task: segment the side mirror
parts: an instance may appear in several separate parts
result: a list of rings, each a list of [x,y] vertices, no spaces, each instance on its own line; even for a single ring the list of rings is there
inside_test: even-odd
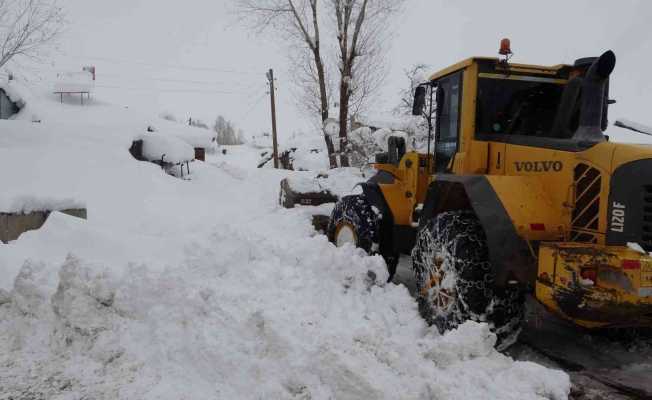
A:
[[[413,116],[420,116],[422,115],[425,104],[426,89],[425,86],[420,85],[415,90],[413,106],[412,113]]]

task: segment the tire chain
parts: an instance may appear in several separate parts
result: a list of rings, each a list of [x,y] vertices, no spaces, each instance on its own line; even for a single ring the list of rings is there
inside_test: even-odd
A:
[[[486,240],[481,225],[469,212],[449,212],[441,214],[427,225],[417,238],[417,244],[413,252],[414,268],[418,288],[425,287],[435,269],[433,262],[438,249],[442,249],[448,255],[444,273],[453,272],[456,276],[455,289],[459,305],[446,314],[436,309],[430,298],[430,293],[425,295],[418,293],[420,309],[429,323],[435,323],[442,330],[452,329],[468,319],[486,323],[494,315],[496,310],[503,310],[507,320],[497,328],[491,323],[493,330],[499,337],[499,341],[507,345],[511,344],[520,331],[518,327],[523,318],[524,310],[521,292],[516,288],[508,291],[507,296],[500,296],[494,289],[494,277],[486,246]],[[483,312],[477,313],[472,312],[471,307],[465,300],[481,292],[486,302]],[[451,251],[457,248],[460,240],[465,240],[467,245],[464,250],[468,253],[471,244],[471,257],[467,258],[453,257]],[[451,233],[453,225],[458,229]],[[473,279],[464,279],[464,275]]]
[[[467,218],[464,218],[465,214],[453,213],[442,213],[440,217],[429,223],[418,239],[425,241],[425,245],[417,245],[413,257],[416,261],[415,270],[419,287],[424,287],[429,280],[434,270],[433,262],[437,249],[441,249],[446,255],[443,269],[446,274],[451,273],[456,275],[455,292],[462,308],[453,307],[448,314],[442,312],[442,310],[431,309],[427,314],[433,314],[437,317],[443,317],[447,319],[444,325],[441,320],[437,326],[445,325],[449,329],[455,327],[469,316],[473,319],[484,320],[484,317],[470,312],[470,307],[463,300],[473,288],[480,290],[489,298],[493,295],[492,287],[493,279],[490,274],[491,264],[487,261],[476,261],[479,257],[476,251],[472,260],[451,256],[459,241],[465,239],[471,243],[476,243],[480,246],[473,246],[474,250],[479,248],[483,241],[478,236],[477,224]],[[478,268],[486,272],[481,280],[474,280],[463,279],[460,275]],[[462,232],[451,232],[451,226],[463,226]],[[428,297],[421,299],[424,305],[428,304],[434,309]],[[424,248],[430,250],[424,254],[420,254]]]

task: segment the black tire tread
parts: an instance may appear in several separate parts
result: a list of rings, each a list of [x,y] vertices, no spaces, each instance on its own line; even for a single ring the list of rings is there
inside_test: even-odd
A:
[[[344,222],[350,224],[354,229],[357,239],[356,245],[371,254],[379,242],[380,219],[365,196],[363,194],[346,196],[336,203],[330,218],[327,234],[330,241],[334,243],[337,226]]]
[[[399,259],[399,255],[391,252],[383,251],[381,244],[380,236],[382,217],[378,211],[374,209],[363,193],[358,195],[345,196],[337,202],[332,212],[327,231],[327,236],[332,243],[335,243],[335,235],[338,224],[345,222],[351,225],[354,229],[358,240],[356,246],[361,248],[370,255],[375,254],[381,254],[385,260],[389,274],[388,282],[392,280],[396,272]]]
[[[493,331],[498,337],[497,348],[505,348],[512,344],[520,331],[521,323],[524,317],[524,300],[520,288],[511,286],[499,291],[494,288],[494,276],[489,259],[489,253],[486,236],[481,224],[473,212],[465,210],[440,213],[419,231],[413,254],[413,266],[417,284],[419,311],[428,323],[437,327],[441,333],[455,328],[467,320],[489,323]],[[437,253],[448,255],[447,268],[455,274],[456,303],[452,312],[442,314],[436,310],[429,296],[422,295],[421,290],[427,284],[431,269],[429,261]]]

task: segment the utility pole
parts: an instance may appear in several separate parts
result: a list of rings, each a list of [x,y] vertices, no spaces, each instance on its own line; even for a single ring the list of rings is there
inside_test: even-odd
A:
[[[272,120],[272,130],[273,148],[273,152],[274,168],[279,169],[278,147],[277,135],[276,118],[275,95],[275,85],[274,80],[273,69],[270,69],[267,74],[268,79],[270,87],[271,108]]]

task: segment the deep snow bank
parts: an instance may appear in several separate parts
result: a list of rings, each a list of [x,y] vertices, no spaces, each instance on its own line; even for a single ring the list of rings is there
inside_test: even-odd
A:
[[[14,193],[68,196],[86,201],[89,211],[88,222],[55,212],[41,230],[24,234],[18,241],[0,247],[0,398],[103,399],[261,399],[423,399],[526,399],[565,399],[570,387],[568,375],[535,364],[516,362],[492,350],[494,338],[485,325],[470,323],[443,337],[427,327],[417,313],[416,304],[405,287],[384,283],[387,277],[384,262],[353,248],[335,248],[313,230],[308,209],[285,210],[276,205],[280,180],[292,172],[254,169],[238,164],[240,157],[226,158],[217,166],[199,162],[191,167],[190,182],[165,175],[157,166],[132,159],[127,151],[133,137],[149,123],[146,118],[101,104],[85,108],[43,103],[40,110],[31,103],[29,108],[43,118],[40,125],[9,120],[0,132],[0,181],[15,184]]]
[[[7,395],[26,393],[46,397],[107,398],[206,398],[302,398],[375,399],[388,398],[511,399],[566,398],[569,383],[566,374],[529,363],[515,362],[493,350],[495,338],[486,325],[470,323],[443,337],[425,327],[416,312],[415,305],[404,287],[379,285],[386,277],[381,259],[367,257],[351,247],[335,252],[323,238],[292,237],[294,241],[272,240],[265,234],[253,235],[245,229],[233,227],[215,232],[205,243],[196,243],[184,264],[158,273],[143,265],[134,265],[117,275],[110,266],[94,265],[69,255],[56,270],[37,262],[27,261],[16,278],[8,303],[2,306],[0,328],[0,386]],[[306,228],[284,225],[305,234]]]

